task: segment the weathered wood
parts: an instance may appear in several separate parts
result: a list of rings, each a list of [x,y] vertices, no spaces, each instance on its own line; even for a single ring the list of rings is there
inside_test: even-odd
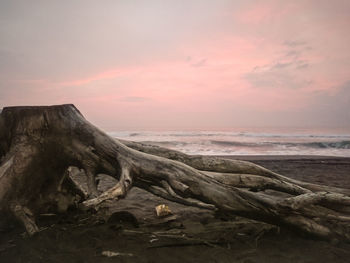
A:
[[[350,240],[349,210],[348,210],[349,190],[307,183],[290,179],[249,162],[229,160],[204,156],[191,156],[163,148],[130,142],[115,140],[88,122],[73,105],[60,105],[37,107],[5,107],[0,116],[0,212],[12,214],[22,221],[28,232],[32,233],[37,230],[31,220],[39,213],[43,213],[58,207],[57,200],[62,200],[62,195],[81,195],[83,206],[96,208],[104,201],[124,197],[132,186],[137,186],[170,200],[189,205],[220,210],[245,217],[274,224],[293,228],[302,232],[328,239],[339,239]],[[67,169],[72,166],[84,169],[88,184],[89,193],[83,193],[79,187],[66,187],[64,183]],[[97,191],[95,176],[99,173],[103,173],[114,177],[120,181],[112,188],[101,194]],[[276,196],[265,190],[281,191],[286,197]],[[25,212],[16,213],[22,209],[13,209],[10,204],[25,208]],[[331,204],[336,204],[334,209]]]
[[[178,151],[165,148],[159,146],[124,140],[118,140],[125,145],[131,148],[142,152],[169,159],[178,161],[199,170],[235,174],[246,174],[257,175],[278,180],[284,183],[290,183],[302,187],[311,191],[330,191],[350,195],[350,189],[344,189],[321,185],[314,184],[297,180],[280,175],[263,167],[247,161],[227,159],[213,156],[193,155],[189,155]]]

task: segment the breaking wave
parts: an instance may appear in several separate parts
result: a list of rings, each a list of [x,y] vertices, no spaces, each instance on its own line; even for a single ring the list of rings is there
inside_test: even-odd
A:
[[[339,156],[346,156],[350,157],[350,134],[314,134],[310,133],[306,134],[294,133],[277,133],[241,132],[218,132],[196,131],[184,132],[180,131],[168,132],[160,132],[142,131],[140,132],[126,131],[120,132],[110,132],[109,135],[118,138],[126,140],[142,142],[161,146],[181,151],[190,154],[225,155],[316,155]]]
[[[324,142],[312,142],[302,143],[280,142],[263,142],[255,143],[231,141],[220,141],[212,140],[214,141],[209,141],[213,144],[215,144],[223,146],[235,146],[254,147],[258,147],[275,146],[279,145],[289,147],[298,147],[302,146],[303,147],[318,148],[322,149],[326,148],[345,149],[350,149],[350,141],[346,141]]]

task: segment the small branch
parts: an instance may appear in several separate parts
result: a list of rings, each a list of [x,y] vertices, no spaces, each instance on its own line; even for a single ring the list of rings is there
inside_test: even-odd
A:
[[[11,210],[13,214],[24,226],[28,234],[31,236],[40,231],[39,230],[39,229],[35,223],[34,217],[32,213],[29,209],[18,204],[12,204],[10,207]]]
[[[96,197],[83,202],[83,205],[86,207],[95,207],[99,205],[103,202],[109,200],[116,199],[125,195],[125,189],[122,184],[123,183],[118,182],[115,186],[106,191],[100,195]]]
[[[132,186],[132,178],[130,174],[130,168],[125,165],[122,165],[122,167],[120,179],[118,183],[113,187],[103,193],[95,198],[83,202],[84,207],[95,207],[99,205],[103,202],[109,200],[120,198],[124,198]]]

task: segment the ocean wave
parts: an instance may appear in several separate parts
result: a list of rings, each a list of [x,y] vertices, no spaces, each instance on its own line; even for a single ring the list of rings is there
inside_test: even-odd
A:
[[[335,142],[315,142],[303,143],[303,145],[314,148],[328,148],[345,149],[350,149],[350,141],[337,141]]]
[[[256,143],[248,142],[226,141],[216,140],[212,140],[211,142],[212,144],[216,144],[222,146],[231,146],[252,147],[257,147],[276,146],[297,147],[323,148],[347,149],[350,149],[350,141],[345,141],[323,142],[308,142],[304,143],[292,142],[254,142]]]
[[[209,132],[205,131],[197,132],[196,131],[192,132],[152,132],[144,131],[140,132],[126,131],[122,131],[120,132],[108,132],[111,136],[118,137],[147,137],[151,138],[174,137],[192,137],[197,138],[209,137],[209,138],[213,137],[224,138],[228,137],[259,138],[270,138],[268,139],[277,138],[305,138],[328,139],[326,138],[332,139],[341,138],[345,139],[350,138],[350,134],[317,134],[279,133],[272,133],[238,132]]]
[[[292,154],[315,155],[342,156],[350,156],[350,134],[345,134],[340,135],[336,134],[323,134],[319,135],[315,134],[285,134],[263,133],[241,132],[209,132],[205,131],[181,132],[172,131],[168,132],[136,131],[109,132],[108,134],[116,138],[156,145],[181,151],[190,154],[230,155],[241,154],[255,155],[266,154]]]
[[[214,140],[209,140],[192,142],[176,141],[151,141],[142,141],[143,143],[150,144],[164,145],[173,146],[182,146],[189,145],[187,146],[193,145],[193,147],[215,145],[221,147],[240,147],[249,148],[284,147],[305,148],[324,149],[328,148],[341,149],[350,149],[350,141],[345,141],[323,142],[308,142],[304,143],[292,142],[242,142],[236,141]]]
[[[215,140],[211,140],[210,143],[215,145],[224,146],[230,146],[247,147],[260,147],[268,144],[270,145],[273,143],[266,143],[268,142],[263,143],[259,142],[243,142],[233,141]]]

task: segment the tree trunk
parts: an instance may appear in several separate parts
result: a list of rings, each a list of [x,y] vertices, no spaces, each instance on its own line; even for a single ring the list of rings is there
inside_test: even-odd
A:
[[[73,200],[75,194],[81,195],[84,207],[97,207],[106,200],[124,198],[131,186],[136,186],[167,199],[188,205],[227,212],[237,215],[295,229],[302,232],[327,239],[335,239],[350,240],[350,190],[324,186],[297,181],[275,173],[257,165],[248,162],[229,160],[206,156],[191,156],[164,148],[131,142],[115,140],[88,122],[73,105],[36,107],[5,107],[0,116],[0,213],[11,214],[23,223],[30,235],[39,230],[35,223],[36,215],[50,209],[63,209],[58,200],[63,196],[68,200]],[[88,180],[88,195],[83,194],[69,182],[67,168],[73,165],[84,170]],[[99,173],[109,174],[119,180],[116,185],[102,194],[98,193],[94,177]]]

